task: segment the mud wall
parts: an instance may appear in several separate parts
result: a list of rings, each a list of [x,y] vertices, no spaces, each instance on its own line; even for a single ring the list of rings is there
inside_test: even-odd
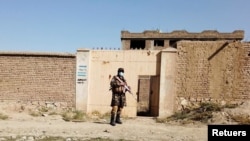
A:
[[[55,54],[33,53],[12,53],[0,52],[0,101],[10,101],[29,102],[39,104],[55,104],[55,106],[70,107],[74,107],[75,105],[75,55],[71,54]]]
[[[177,94],[178,98],[185,99],[192,101],[208,101],[212,100],[219,101],[230,101],[243,100],[250,99],[250,44],[248,43],[237,42],[217,41],[182,41],[177,44],[178,54],[178,58],[177,77],[176,81],[177,87]],[[180,99],[177,100],[181,101]]]

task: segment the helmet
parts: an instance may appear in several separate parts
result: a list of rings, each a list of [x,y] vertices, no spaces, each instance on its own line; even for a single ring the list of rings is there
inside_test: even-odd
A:
[[[118,71],[119,72],[124,72],[124,69],[123,68],[119,68]]]

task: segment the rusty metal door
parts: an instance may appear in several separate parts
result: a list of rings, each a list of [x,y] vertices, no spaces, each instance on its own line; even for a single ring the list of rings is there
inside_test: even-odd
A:
[[[159,76],[140,76],[138,82],[138,94],[137,115],[140,116],[158,116],[159,110]]]
[[[150,97],[150,76],[140,76],[138,82],[139,83],[138,86],[138,97],[137,101],[138,99],[137,110],[137,115],[140,116],[149,116],[150,112],[150,102],[149,104],[150,100],[149,101]]]
[[[159,114],[159,93],[160,77],[158,76],[151,76],[150,81],[150,116],[158,116]]]

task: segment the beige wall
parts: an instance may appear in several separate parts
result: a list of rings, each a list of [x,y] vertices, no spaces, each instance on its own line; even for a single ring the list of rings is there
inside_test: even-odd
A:
[[[88,106],[89,88],[89,82],[90,74],[89,76],[90,60],[90,52],[89,50],[79,49],[81,50],[77,50],[76,69],[76,98],[75,96],[76,102],[76,110],[79,110],[87,112],[88,110]]]
[[[161,65],[160,82],[160,86],[159,105],[159,117],[163,117],[170,116],[174,113],[175,107],[176,88],[175,82],[176,78],[176,68],[177,50],[174,48],[168,48],[164,50],[163,50],[161,54]]]
[[[111,108],[110,106],[111,98],[111,91],[109,91],[110,83],[112,76],[117,74],[117,69],[122,66],[125,70],[125,77],[128,83],[131,87],[134,94],[138,93],[137,92],[139,75],[159,75],[160,61],[160,51],[132,50],[121,51],[101,50],[91,50],[90,53],[91,59],[90,59],[89,86],[88,110],[90,112],[96,111],[100,111],[104,113],[110,112]],[[127,93],[127,105],[124,109],[123,114],[129,116],[136,116],[136,110],[137,102],[131,94]]]

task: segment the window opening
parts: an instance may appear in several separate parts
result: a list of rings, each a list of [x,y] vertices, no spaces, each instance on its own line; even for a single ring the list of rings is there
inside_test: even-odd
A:
[[[154,40],[154,46],[157,47],[164,47],[164,40]]]
[[[170,47],[177,48],[177,44],[178,40],[170,40],[169,43]]]
[[[131,40],[130,47],[132,49],[145,49],[145,40]]]

